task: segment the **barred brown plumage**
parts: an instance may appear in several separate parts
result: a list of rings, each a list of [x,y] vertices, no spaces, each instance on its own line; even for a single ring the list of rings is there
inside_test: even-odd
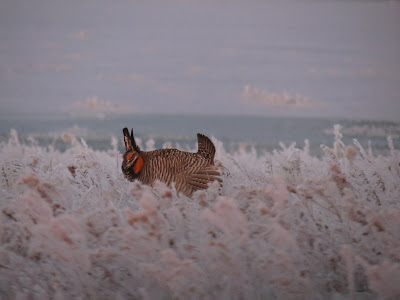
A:
[[[122,171],[126,178],[131,181],[138,180],[145,184],[153,185],[156,180],[160,180],[170,186],[174,183],[177,191],[189,196],[195,191],[199,189],[206,189],[209,183],[215,181],[222,182],[218,168],[214,165],[215,147],[209,138],[199,133],[197,134],[198,142],[198,152],[194,153],[182,151],[175,149],[162,149],[151,151],[141,151],[135,141],[132,130],[130,134],[127,128],[123,128],[123,132],[126,151],[123,155]]]

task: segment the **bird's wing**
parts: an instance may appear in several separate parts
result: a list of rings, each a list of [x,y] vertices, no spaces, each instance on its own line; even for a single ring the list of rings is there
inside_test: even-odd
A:
[[[175,183],[177,190],[182,192],[188,196],[189,196],[195,191],[199,189],[206,189],[209,183],[216,181],[222,183],[221,175],[216,166],[209,165],[211,166],[206,166],[189,173],[185,172],[180,173],[176,175],[175,179]]]
[[[214,164],[215,149],[214,145],[209,138],[202,134],[198,133],[197,135],[198,141],[198,152],[196,152],[205,158],[212,164]]]

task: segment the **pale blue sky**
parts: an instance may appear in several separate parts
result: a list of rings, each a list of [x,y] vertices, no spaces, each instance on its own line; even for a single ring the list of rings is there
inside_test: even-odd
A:
[[[131,1],[94,0],[80,1],[21,1],[9,0],[0,2],[0,106],[1,116],[28,112],[121,113],[157,113],[244,114],[387,119],[400,119],[400,3],[392,1]]]

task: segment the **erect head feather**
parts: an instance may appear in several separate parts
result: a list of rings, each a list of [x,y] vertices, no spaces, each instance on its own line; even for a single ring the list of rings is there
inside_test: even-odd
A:
[[[133,129],[132,129],[130,134],[129,135],[129,131],[126,127],[123,129],[124,139],[124,140],[126,151],[133,151],[131,150],[138,152],[138,153],[142,151],[140,149],[137,145],[133,134]]]

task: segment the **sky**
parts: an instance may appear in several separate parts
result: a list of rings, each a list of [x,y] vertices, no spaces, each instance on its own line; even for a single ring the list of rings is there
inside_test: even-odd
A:
[[[1,0],[0,5],[0,116],[38,113],[48,115],[66,113],[74,115],[151,113],[164,114],[241,114],[269,116],[329,117],[400,120],[400,1],[340,1],[336,0],[268,1],[216,1],[166,0],[162,1],[118,0],[92,0],[76,1],[46,0],[30,1]]]

